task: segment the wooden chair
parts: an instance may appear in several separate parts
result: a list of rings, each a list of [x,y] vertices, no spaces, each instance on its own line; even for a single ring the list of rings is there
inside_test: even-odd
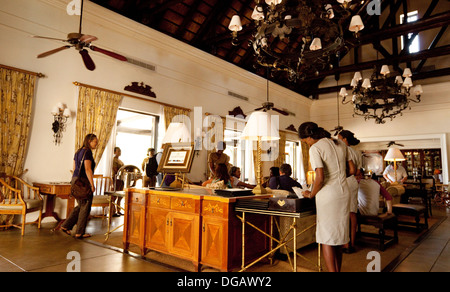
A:
[[[109,191],[113,189],[112,180],[110,177],[105,177],[101,174],[98,174],[93,177],[95,189],[93,200],[92,207],[102,207],[102,215],[99,217],[103,217],[106,216],[105,212],[105,208],[110,206],[109,205],[109,196],[105,195],[105,191]]]
[[[378,247],[380,251],[384,251],[387,246],[398,242],[398,232],[397,230],[398,226],[397,217],[392,214],[383,214],[375,216],[371,216],[361,215],[359,212],[357,215],[357,237],[365,236],[374,238],[378,239]],[[373,233],[369,232],[363,232],[360,225],[370,225],[378,229],[378,234]],[[394,233],[393,236],[387,236],[385,230],[387,229],[392,229]]]
[[[17,228],[21,228],[21,235],[24,236],[25,224],[33,224],[37,223],[39,228],[41,227],[41,223],[43,206],[43,200],[39,193],[39,188],[30,185],[20,178],[15,176],[6,175],[0,179],[0,214],[7,215],[22,215],[22,224],[18,225],[12,224],[0,225],[0,227],[8,227],[12,226]],[[39,217],[37,221],[26,223],[26,215],[29,213],[36,212],[39,211]]]

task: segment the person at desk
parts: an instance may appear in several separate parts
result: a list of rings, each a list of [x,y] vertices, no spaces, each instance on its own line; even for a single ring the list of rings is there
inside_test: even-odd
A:
[[[121,150],[119,147],[115,147],[114,150],[114,155],[112,169],[112,175],[114,183],[114,190],[117,191],[122,191],[124,188],[124,181],[116,176],[119,170],[124,164],[119,158],[121,155]],[[116,210],[116,205],[112,205],[113,210],[111,212],[113,217],[118,217],[125,214],[123,214]],[[117,200],[114,204],[120,205],[122,198],[123,197],[117,197],[116,196]],[[112,197],[113,200],[116,197]]]
[[[361,171],[357,178],[359,183],[358,196],[358,210],[361,215],[374,216],[378,215],[379,207],[379,201],[380,195],[384,197],[386,201],[387,209],[387,214],[392,214],[392,197],[386,189],[377,181],[369,177],[368,178],[364,178]]]
[[[98,142],[98,137],[94,134],[87,134],[84,139],[83,146],[74,154],[73,169],[73,176],[78,175],[88,179],[91,186],[91,192],[86,199],[77,199],[77,206],[73,209],[71,213],[61,226],[61,230],[66,234],[71,235],[71,231],[76,224],[77,226],[75,237],[81,239],[91,237],[91,234],[85,233],[86,228],[93,200],[93,194],[95,190],[93,179],[93,175],[95,167],[95,161],[93,157],[92,150],[97,148]]]
[[[397,182],[401,184],[403,184],[407,179],[408,178],[407,173],[404,167],[398,164],[397,163],[397,168],[396,172],[397,178],[395,178],[394,162],[391,162],[385,169],[383,173],[383,177],[385,178],[387,182],[391,183]]]
[[[256,186],[254,185],[247,184],[241,181],[240,182],[241,173],[240,168],[235,166],[232,166],[230,171],[230,175],[232,180],[232,184],[233,188],[241,188],[239,187],[252,189]]]
[[[279,177],[280,175],[279,167],[274,167],[276,166],[269,168],[269,176],[268,178],[264,178],[266,179],[262,185],[264,188],[268,187],[270,180],[273,177]]]
[[[227,165],[223,163],[221,163],[216,166],[215,172],[215,176],[212,178],[202,183],[202,186],[207,187],[212,187],[213,184],[217,184],[223,181],[223,186],[227,188],[233,188],[232,184],[232,180],[230,175],[228,171]]]
[[[143,187],[155,187],[156,183],[156,175],[158,175],[157,168],[158,170],[158,165],[155,153],[155,149],[153,148],[149,148],[147,152],[147,157],[143,160],[142,167],[141,167],[143,171],[144,175],[143,180]]]
[[[315,172],[315,180],[311,191],[307,190],[302,192],[303,196],[307,198],[316,198],[316,211],[317,215],[316,228],[316,242],[322,244],[326,266],[329,272],[340,272],[342,261],[342,246],[350,241],[349,232],[349,213],[350,195],[346,179],[347,175],[346,167],[348,162],[349,170],[349,174],[355,174],[355,169],[354,164],[350,157],[347,146],[342,141],[331,138],[331,134],[313,122],[307,122],[300,125],[298,132],[301,141],[307,143],[310,147],[309,154],[312,168]]]
[[[296,181],[290,177],[292,173],[292,169],[290,165],[288,164],[282,164],[279,169],[280,175],[281,176],[276,176],[272,177],[269,181],[269,187],[272,189],[279,189],[288,191],[293,193],[295,191],[291,188],[293,187],[297,187],[302,188],[300,184]]]
[[[227,170],[230,166],[229,163],[230,159],[228,155],[224,153],[224,152],[226,148],[226,143],[221,141],[217,143],[216,152],[212,152],[208,157],[208,163],[209,169],[211,173],[211,177],[214,178],[216,175],[215,171],[217,167],[218,164],[224,164],[227,166]]]

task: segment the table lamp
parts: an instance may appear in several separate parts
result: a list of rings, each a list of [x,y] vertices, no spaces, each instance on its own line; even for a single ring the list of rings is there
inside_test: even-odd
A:
[[[169,127],[167,128],[166,133],[162,141],[162,145],[166,144],[167,143],[174,143],[191,142],[191,136],[190,132],[185,124],[180,122],[172,122],[174,123],[170,123]]]
[[[273,121],[271,116],[266,112],[260,112],[258,111],[251,114],[247,123],[240,138],[246,140],[253,141],[257,141],[257,161],[255,162],[257,166],[256,178],[257,182],[257,186],[253,190],[253,194],[264,194],[268,192],[262,187],[261,178],[261,142],[264,141],[280,140],[279,133],[278,124]]]
[[[396,162],[399,161],[405,161],[406,159],[398,148],[390,148],[387,153],[384,159],[386,161],[393,161],[394,163],[394,172],[395,182],[397,182],[397,176],[396,172],[397,168]]]

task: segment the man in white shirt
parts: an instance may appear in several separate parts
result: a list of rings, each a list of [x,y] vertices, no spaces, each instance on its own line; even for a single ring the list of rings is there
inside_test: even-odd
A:
[[[358,178],[359,182],[358,199],[358,209],[361,215],[367,215],[374,216],[378,215],[380,195],[386,199],[387,211],[388,214],[392,214],[392,197],[386,189],[381,186],[378,182],[370,178],[365,179],[360,177]]]
[[[395,178],[395,173],[393,163],[390,163],[386,168],[383,173],[383,177],[385,178],[387,182],[392,183],[397,182],[401,184],[403,184],[407,179],[407,173],[404,167],[400,165],[397,164],[397,168],[396,173],[397,178]]]

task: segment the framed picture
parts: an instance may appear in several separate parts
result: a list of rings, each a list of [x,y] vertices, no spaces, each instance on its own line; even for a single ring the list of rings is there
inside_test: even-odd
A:
[[[163,146],[163,153],[160,162],[158,166],[158,172],[167,173],[189,173],[191,169],[194,155],[194,143],[168,143]]]

